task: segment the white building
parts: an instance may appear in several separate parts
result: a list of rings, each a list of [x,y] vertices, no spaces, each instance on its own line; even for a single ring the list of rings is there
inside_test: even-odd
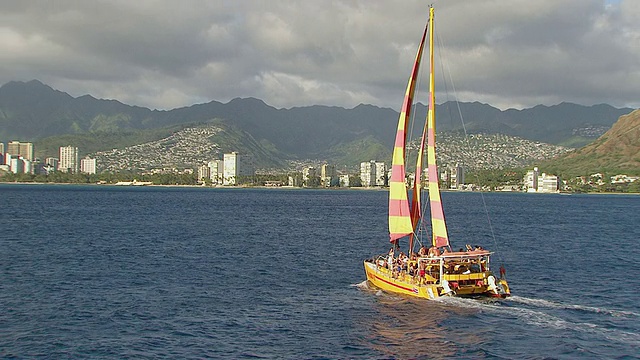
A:
[[[322,184],[326,187],[330,186],[332,181],[337,175],[335,165],[323,164],[321,168],[321,180]]]
[[[313,167],[307,167],[303,169],[303,181],[307,181],[311,178],[315,177],[316,175],[316,169]]]
[[[7,144],[7,152],[15,157],[21,156],[23,159],[31,161],[34,159],[34,150],[33,143],[27,142],[12,141]]]
[[[451,179],[450,188],[453,189],[460,189],[461,185],[465,183],[465,171],[463,166],[457,163],[455,167],[451,169]]]
[[[10,159],[10,171],[16,174],[20,173],[24,173],[24,167],[22,159],[18,156],[11,156]]]
[[[237,177],[242,176],[254,176],[254,170],[249,157],[245,155],[240,155],[236,152],[231,152],[233,153],[224,154],[223,177],[223,185],[237,185]]]
[[[386,166],[384,162],[375,162],[375,185],[378,186],[386,186],[388,182],[387,181],[387,175],[386,177],[387,170]]]
[[[202,165],[198,167],[198,181],[203,181],[206,179],[210,179],[211,177],[211,170],[209,166],[207,165]]]
[[[362,186],[368,187],[375,186],[385,186],[387,183],[387,171],[386,166],[384,162],[377,162],[374,160],[367,162],[362,162],[360,165],[360,174],[361,182]]]
[[[340,187],[350,187],[350,183],[349,176],[348,174],[341,174],[343,175],[339,175],[339,179]]]
[[[224,164],[222,160],[215,160],[208,162],[209,172],[209,177],[212,183],[215,184],[221,184],[223,179],[224,174],[223,172]]]
[[[78,152],[78,148],[71,146],[64,147],[59,147],[59,171],[77,173],[79,169]]]
[[[92,158],[87,157],[80,160],[80,170],[82,173],[91,174],[96,174],[96,159],[92,159]]]
[[[540,174],[538,168],[536,167],[532,170],[528,171],[524,178],[525,188],[527,192],[551,193],[559,191],[559,183],[560,181],[558,177],[554,175],[549,175],[545,173]]]
[[[373,161],[367,162],[361,162],[360,167],[360,173],[361,183],[363,187],[370,187],[375,185],[375,161],[371,160]]]
[[[288,186],[293,187],[299,187],[303,186],[303,177],[299,174],[295,174],[297,175],[288,176]]]
[[[57,158],[47,157],[45,160],[45,164],[53,167],[56,169],[58,168],[59,164],[59,159]]]

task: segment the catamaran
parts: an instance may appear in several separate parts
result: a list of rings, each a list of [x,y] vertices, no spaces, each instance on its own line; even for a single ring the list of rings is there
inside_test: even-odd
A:
[[[474,247],[467,245],[463,251],[451,251],[438,182],[439,177],[436,163],[435,128],[434,26],[434,8],[430,6],[428,21],[422,36],[407,87],[398,122],[393,153],[391,175],[389,182],[389,233],[392,246],[389,252],[364,260],[364,267],[367,279],[370,284],[384,291],[429,299],[436,299],[443,296],[478,297],[484,296],[504,298],[510,295],[510,289],[505,277],[505,271],[501,265],[499,278],[490,269],[490,258],[493,253],[478,246]],[[427,115],[418,152],[413,187],[410,200],[406,177],[405,160],[408,128],[420,65],[426,40],[429,45],[429,95]],[[426,140],[427,153],[427,186],[429,200],[431,227],[431,239],[427,239],[416,254],[414,250],[414,244],[420,241],[417,230],[423,219],[421,193],[424,187],[422,181],[423,154]],[[408,238],[408,249],[406,255],[400,251],[399,243],[403,238]]]

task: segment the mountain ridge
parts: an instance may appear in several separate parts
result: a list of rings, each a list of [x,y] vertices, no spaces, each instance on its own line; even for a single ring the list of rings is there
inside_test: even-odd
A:
[[[612,173],[629,172],[629,174],[640,174],[640,110],[636,110],[628,114],[621,116],[617,122],[604,134],[595,141],[584,147],[580,148],[554,159],[546,161],[542,165],[557,173],[561,173],[573,176],[589,175],[597,172]]]
[[[350,109],[334,106],[318,105],[278,109],[257,98],[236,98],[224,103],[215,100],[169,110],[155,110],[125,104],[117,100],[97,99],[90,95],[74,97],[36,80],[25,82],[9,82],[0,87],[0,140],[43,141],[51,138],[49,149],[54,149],[58,137],[79,136],[99,136],[106,133],[152,131],[164,133],[158,129],[186,126],[190,124],[223,121],[238,130],[233,133],[250,135],[256,144],[265,144],[265,153],[280,154],[285,160],[306,159],[327,159],[333,157],[345,157],[351,152],[362,147],[363,154],[379,154],[381,149],[391,149],[398,114],[395,110],[368,104],[360,104]],[[587,144],[613,125],[620,116],[633,110],[628,108],[618,109],[606,104],[588,106],[566,103],[548,106],[539,105],[529,109],[514,109],[500,110],[490,105],[477,102],[464,103],[447,102],[437,105],[438,131],[466,131],[471,133],[503,134],[539,142],[576,147]],[[426,117],[426,106],[417,103],[414,112],[415,119]],[[86,153],[112,149],[105,143],[93,142],[97,148],[86,148]],[[37,146],[36,155],[55,157],[55,153],[40,153]],[[418,139],[421,129],[416,128],[410,136]]]

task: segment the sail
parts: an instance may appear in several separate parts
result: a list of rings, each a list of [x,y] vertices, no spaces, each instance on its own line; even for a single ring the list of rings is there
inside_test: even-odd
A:
[[[430,78],[429,93],[429,101],[427,119],[427,152],[429,200],[431,213],[432,235],[432,244],[437,247],[448,246],[449,242],[440,193],[438,181],[439,179],[436,161],[435,146],[435,83],[434,66],[433,35],[434,26],[433,25],[433,7],[430,10],[430,20],[432,23],[429,33]]]
[[[421,39],[407,87],[403,103],[398,122],[393,153],[391,175],[389,183],[389,225],[390,241],[393,242],[403,237],[413,233],[413,229],[408,199],[408,194],[405,179],[406,172],[405,165],[406,138],[408,125],[411,112],[418,74],[428,27],[428,23]]]
[[[409,252],[413,251],[415,231],[422,218],[421,192],[422,188],[422,175],[423,155],[425,146],[425,142],[427,130],[427,122],[426,121],[423,129],[420,146],[418,150],[417,162],[416,163],[415,177],[413,189],[411,207],[411,219],[414,232],[410,235],[409,246]]]

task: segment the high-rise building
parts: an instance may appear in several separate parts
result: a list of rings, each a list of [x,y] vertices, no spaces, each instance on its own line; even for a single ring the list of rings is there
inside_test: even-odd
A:
[[[20,145],[20,156],[27,160],[32,161],[34,160],[34,148],[33,143],[27,142],[21,142]]]
[[[335,165],[325,164],[323,164],[321,168],[321,181],[324,186],[327,187],[331,186],[331,183],[333,179],[337,176],[336,174],[336,170]]]
[[[303,181],[307,181],[311,178],[315,177],[316,175],[316,169],[313,167],[307,167],[303,169]]]
[[[61,147],[59,149],[59,171],[77,173],[79,169],[78,154],[78,147],[69,146]]]
[[[202,181],[206,179],[210,179],[211,174],[211,170],[209,166],[207,165],[202,165],[198,167],[198,181]]]
[[[24,163],[23,159],[19,156],[12,156],[10,162],[10,170],[15,174],[24,173],[25,171]]]
[[[456,166],[452,169],[451,170],[451,181],[450,188],[453,189],[460,189],[461,185],[465,183],[465,175],[464,168],[461,164],[456,164]]]
[[[80,170],[82,173],[91,174],[96,174],[96,159],[92,159],[92,158],[87,157],[80,160]]]
[[[34,159],[33,152],[34,152],[33,143],[27,142],[12,141],[7,144],[7,150],[6,152],[16,157],[20,155],[23,159],[31,161]],[[1,151],[4,153],[4,149]],[[4,148],[4,144],[3,147]]]
[[[557,192],[559,191],[561,180],[555,175],[551,175],[544,173],[540,174],[538,169],[536,166],[533,171],[528,171],[524,178],[525,188],[528,192]]]
[[[375,162],[375,185],[378,186],[385,186],[387,185],[386,166],[384,162]]]
[[[18,141],[12,141],[7,143],[7,148],[6,153],[10,154],[16,157],[19,155],[20,155],[20,142]]]
[[[237,185],[237,176],[250,176],[254,175],[254,170],[249,157],[245,155],[240,155],[236,152],[224,154],[223,177],[223,185]]]
[[[350,183],[349,176],[348,174],[341,174],[340,176],[339,174],[339,179],[340,187],[350,187]]]
[[[371,160],[373,161],[367,162],[362,162],[360,165],[360,174],[361,182],[362,186],[367,187],[374,186],[375,182],[375,161]]]
[[[213,184],[218,184],[222,183],[223,176],[223,172],[224,164],[222,160],[213,160],[208,163],[208,166],[210,170],[210,174],[209,175],[211,180]]]
[[[59,159],[57,158],[47,157],[45,160],[45,165],[46,165],[53,168],[54,170],[58,169],[59,165]]]

